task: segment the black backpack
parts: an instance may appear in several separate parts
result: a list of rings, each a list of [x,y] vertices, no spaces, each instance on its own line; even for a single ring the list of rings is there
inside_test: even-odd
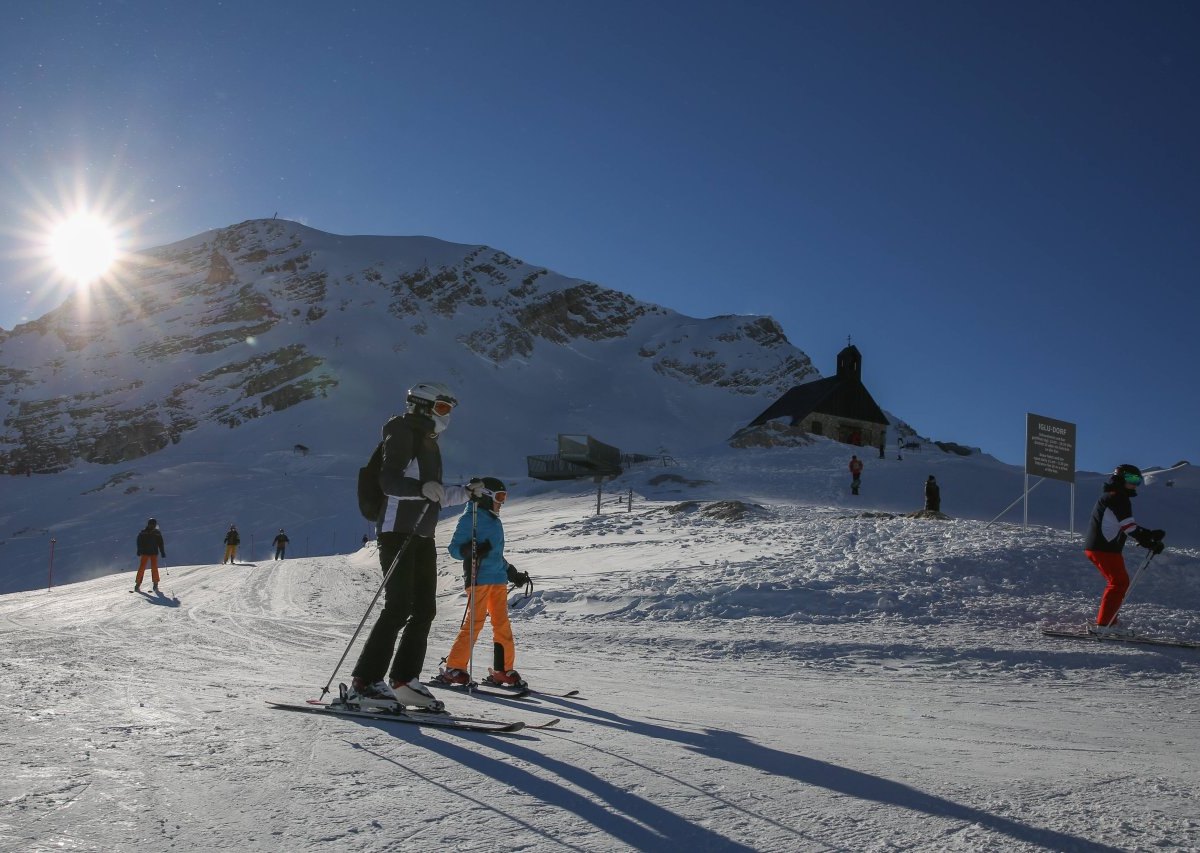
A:
[[[382,463],[382,442],[379,442],[366,466],[359,469],[357,487],[357,495],[360,512],[365,519],[374,522],[378,520],[384,506],[385,496],[383,491],[379,484],[379,479]]]

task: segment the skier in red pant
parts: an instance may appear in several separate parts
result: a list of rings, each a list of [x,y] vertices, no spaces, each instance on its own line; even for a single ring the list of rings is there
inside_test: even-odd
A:
[[[1144,482],[1142,473],[1136,466],[1124,464],[1118,466],[1103,487],[1102,494],[1093,512],[1085,543],[1085,554],[1108,582],[1101,599],[1095,625],[1088,628],[1095,633],[1117,633],[1117,615],[1130,584],[1122,552],[1127,536],[1156,555],[1163,552],[1165,533],[1162,529],[1151,530],[1141,527],[1133,517],[1131,500],[1136,494],[1136,487]]]

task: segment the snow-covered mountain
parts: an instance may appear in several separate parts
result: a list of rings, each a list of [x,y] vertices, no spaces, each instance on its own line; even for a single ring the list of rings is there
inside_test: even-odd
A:
[[[526,454],[552,452],[556,432],[590,432],[631,451],[718,441],[785,389],[817,374],[806,355],[791,345],[771,318],[723,317],[700,320],[516,260],[498,250],[423,238],[334,236],[287,221],[249,221],[146,253],[127,266],[117,282],[74,297],[42,318],[0,335],[0,418],[0,472],[57,473],[80,461],[113,465],[136,460],[173,444],[196,447],[201,434],[219,433],[228,443],[245,443],[244,424],[283,416],[293,423],[293,443],[329,450],[329,437],[311,423],[334,420],[369,432],[402,404],[405,387],[424,378],[445,380],[461,395],[460,424],[447,441],[476,447],[486,435],[492,449],[461,461],[513,467]]]
[[[500,251],[419,237],[339,237],[286,221],[250,221],[146,252],[109,284],[75,296],[46,316],[0,335],[0,470],[6,474],[0,513],[0,575],[9,576],[33,559],[25,546],[34,538],[38,564],[54,537],[63,579],[107,560],[106,538],[153,514],[176,531],[176,546],[203,560],[201,537],[234,522],[274,530],[283,525],[307,524],[314,553],[329,552],[338,537],[360,532],[353,507],[352,482],[388,416],[402,411],[407,386],[423,380],[443,380],[457,392],[461,403],[442,442],[451,477],[485,471],[524,474],[524,456],[555,452],[558,433],[588,433],[627,452],[676,452],[722,440],[788,387],[819,374],[769,317],[697,319],[514,259]],[[221,494],[212,506],[188,506],[189,525],[181,524],[183,496]],[[294,493],[310,488],[320,493],[315,507]],[[225,490],[209,490],[214,476],[227,482]],[[196,539],[179,538],[193,524]]]
[[[321,235],[288,223],[250,223],[166,248],[116,296],[65,307],[2,338],[7,435],[36,436],[43,471],[24,476],[20,442],[4,438],[10,473],[0,480],[0,627],[12,650],[0,668],[7,704],[0,736],[11,771],[0,782],[0,850],[349,849],[564,850],[1091,850],[1199,848],[1196,650],[1048,639],[1039,626],[1081,624],[1094,614],[1103,581],[1081,553],[1081,535],[1102,475],[1081,473],[1073,519],[1066,485],[1048,482],[1030,494],[1030,527],[1016,505],[1024,474],[984,453],[943,452],[896,422],[912,445],[901,459],[867,454],[861,495],[850,495],[847,445],[792,435],[776,446],[735,448],[725,440],[786,386],[815,372],[769,321],[727,318],[698,321],[546,272],[528,300],[511,294],[530,273],[466,285],[462,260],[478,247]],[[378,562],[354,503],[355,473],[414,379],[448,380],[463,399],[443,440],[450,481],[485,472],[509,480],[506,556],[535,578],[535,594],[511,602],[521,672],[537,686],[584,689],[585,699],[538,697],[526,703],[448,695],[456,714],[561,724],[507,738],[312,717],[272,710],[262,700],[303,701],[349,673],[336,665],[379,584]],[[1141,575],[1121,617],[1141,630],[1200,640],[1200,476],[1188,465],[1151,473],[1135,504],[1139,519],[1167,530],[1167,550]],[[557,432],[584,432],[653,457],[603,485],[529,481],[522,456],[553,451]],[[167,545],[162,596],[131,595],[135,534],[151,514],[160,519]],[[438,609],[424,675],[448,649],[464,606],[456,563],[440,549]],[[415,270],[452,268],[463,293],[439,303],[434,291],[395,284]],[[314,242],[307,266],[257,255],[294,233]],[[945,518],[914,518],[928,474],[940,480]],[[240,564],[220,565],[222,535],[231,521],[243,532]],[[270,541],[280,526],[291,536],[289,559],[272,563]],[[303,280],[320,264],[322,298],[305,306]],[[357,271],[358,246],[370,248],[379,281]],[[437,535],[443,547],[459,508],[447,509]],[[540,334],[532,305],[555,315]],[[1129,546],[1131,569],[1145,553]]]
[[[0,335],[0,593],[119,572],[133,556],[135,535],[150,515],[160,520],[170,564],[218,563],[227,526],[238,524],[248,559],[262,558],[278,528],[285,528],[298,555],[336,554],[357,548],[368,527],[358,516],[354,494],[356,470],[364,464],[387,417],[402,410],[406,387],[427,378],[448,382],[462,401],[441,440],[448,482],[489,473],[506,479],[517,496],[595,488],[545,485],[526,479],[525,456],[554,453],[558,433],[587,433],[628,451],[655,456],[672,467],[637,466],[605,488],[654,499],[752,494],[768,501],[825,505],[846,499],[848,447],[822,440],[768,448],[733,449],[726,440],[790,386],[820,375],[770,318],[722,317],[699,320],[515,260],[496,250],[423,238],[332,236],[288,221],[250,221],[149,252],[115,285],[77,296],[45,317]],[[919,446],[901,460],[868,456],[859,508],[898,513],[919,508],[924,477],[932,473],[942,482],[945,511],[956,517],[992,520],[1023,492],[1022,472],[983,453],[944,453],[895,417],[893,427]],[[1168,529],[1171,544],[1199,545],[1200,487],[1192,467],[1153,476],[1138,504],[1148,523]],[[1031,493],[1030,521],[1065,529],[1072,523],[1067,487],[1051,482]],[[1075,530],[1082,530],[1102,477],[1081,473],[1074,513]],[[758,458],[749,484],[741,463]],[[1019,505],[1001,521],[1021,520]]]

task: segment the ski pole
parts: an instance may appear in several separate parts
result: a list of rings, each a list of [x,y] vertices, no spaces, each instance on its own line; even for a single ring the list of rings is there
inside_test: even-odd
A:
[[[416,533],[428,510],[432,504],[427,501],[419,514],[415,523],[413,532],[409,534],[397,553],[370,603],[322,691],[318,701],[322,700],[329,691],[331,685],[357,637],[362,629],[375,604],[383,592],[389,580]]]
[[[474,683],[473,672],[473,654],[475,642],[474,627],[475,617],[475,601],[478,572],[478,559],[476,535],[477,531],[477,504],[472,498],[471,505],[472,524],[471,539],[471,586],[468,592],[468,601],[469,637],[470,641],[468,663],[468,684]]]
[[[1148,566],[1155,555],[1152,550],[1143,563],[1135,573],[1126,590],[1126,594],[1122,601],[1122,605],[1127,600],[1129,592],[1133,589],[1134,585],[1143,572]],[[1117,620],[1117,613],[1114,613],[1105,627],[1109,627]]]

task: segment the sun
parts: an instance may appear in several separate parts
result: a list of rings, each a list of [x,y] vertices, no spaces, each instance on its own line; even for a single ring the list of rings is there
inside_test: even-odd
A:
[[[51,259],[61,272],[81,285],[85,285],[104,275],[117,259],[118,253],[117,241],[113,229],[99,217],[86,213],[79,213],[60,223],[51,230],[48,241],[48,250]]]

